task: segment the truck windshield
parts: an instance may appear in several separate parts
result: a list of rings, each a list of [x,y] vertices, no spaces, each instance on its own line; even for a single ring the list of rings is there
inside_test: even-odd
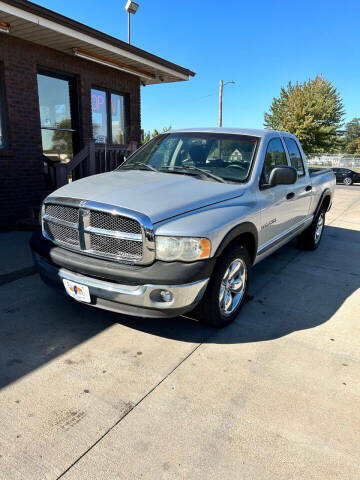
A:
[[[155,170],[168,173],[180,173],[195,175],[210,181],[246,182],[249,177],[259,138],[250,136],[229,134],[181,132],[163,134],[150,141],[129,158],[118,170],[127,169],[138,169]]]

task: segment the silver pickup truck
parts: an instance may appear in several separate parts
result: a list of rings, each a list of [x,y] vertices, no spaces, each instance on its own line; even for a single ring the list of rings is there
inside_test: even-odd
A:
[[[44,281],[65,291],[73,298],[93,306],[127,314],[146,317],[173,317],[191,311],[196,319],[216,327],[225,327],[237,316],[246,298],[252,267],[296,236],[300,247],[310,250],[316,249],[322,237],[326,212],[330,209],[335,185],[335,176],[331,170],[309,171],[304,153],[296,137],[288,133],[275,131],[219,128],[203,128],[172,131],[158,136],[131,155],[121,167],[112,172],[88,177],[64,186],[45,199],[41,215],[42,232],[32,235],[31,244],[35,263]]]

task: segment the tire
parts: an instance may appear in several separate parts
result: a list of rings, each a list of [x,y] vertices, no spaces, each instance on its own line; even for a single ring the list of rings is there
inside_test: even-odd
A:
[[[353,181],[351,177],[346,177],[345,179],[344,177],[343,183],[344,185],[351,186],[353,183]]]
[[[321,241],[325,226],[325,217],[326,213],[325,209],[321,209],[317,216],[314,219],[310,226],[303,232],[301,234],[298,238],[298,245],[301,249],[308,250],[316,250],[318,247]]]
[[[233,246],[226,250],[217,262],[211,278],[204,296],[194,312],[196,317],[201,323],[217,328],[222,328],[232,323],[240,311],[246,299],[249,285],[251,265],[251,260],[248,252],[246,248],[241,246]],[[236,268],[237,272],[232,279],[228,276],[230,268]],[[223,300],[220,300],[220,294]]]

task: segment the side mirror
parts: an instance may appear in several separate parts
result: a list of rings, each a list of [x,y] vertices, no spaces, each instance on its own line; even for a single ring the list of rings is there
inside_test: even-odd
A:
[[[296,182],[298,177],[297,172],[295,168],[290,166],[280,166],[276,167],[271,171],[269,181],[270,186],[283,185],[290,185]]]

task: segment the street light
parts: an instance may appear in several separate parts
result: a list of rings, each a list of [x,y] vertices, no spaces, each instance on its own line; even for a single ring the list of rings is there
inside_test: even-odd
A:
[[[130,45],[130,16],[131,14],[135,14],[137,12],[139,5],[139,4],[131,0],[128,0],[126,4],[125,8],[128,13],[128,42]]]
[[[222,115],[223,97],[223,87],[228,84],[235,84],[235,82],[233,81],[229,81],[224,83],[223,80],[220,80],[219,93],[219,127],[222,127]]]

